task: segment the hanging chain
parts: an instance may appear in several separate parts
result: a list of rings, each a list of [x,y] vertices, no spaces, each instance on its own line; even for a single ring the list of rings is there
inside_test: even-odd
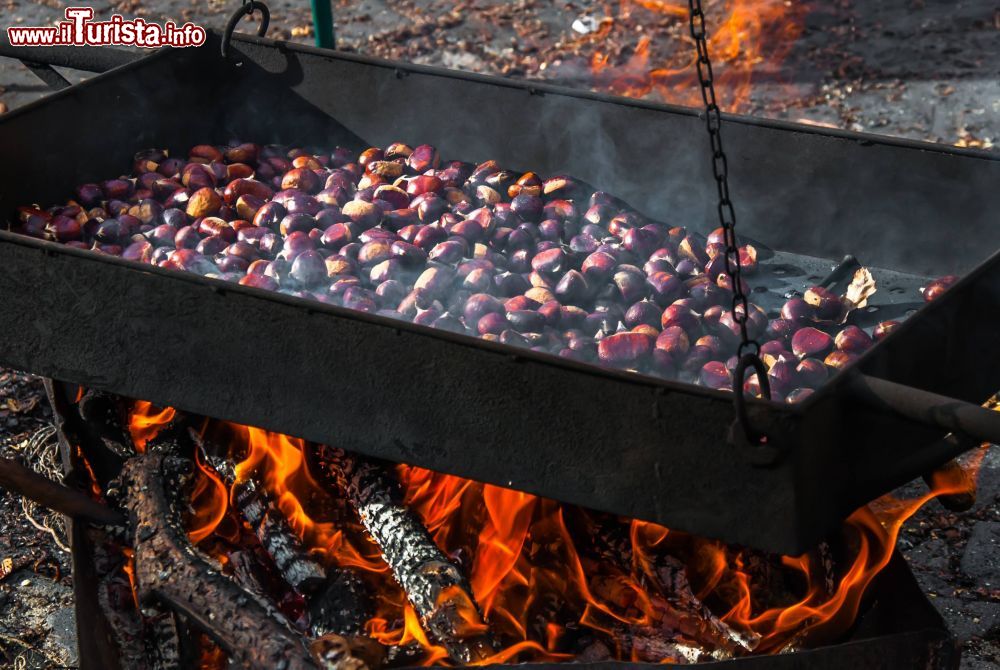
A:
[[[728,164],[721,137],[721,113],[715,94],[713,72],[708,50],[705,17],[700,0],[689,0],[690,18],[690,32],[697,49],[697,70],[701,92],[706,112],[706,122],[712,153],[712,166],[718,190],[718,210],[719,220],[724,232],[725,252],[725,270],[731,282],[733,292],[732,317],[739,326],[741,341],[737,355],[741,358],[748,349],[755,356],[759,355],[760,345],[749,337],[747,325],[749,306],[742,279],[738,245],[735,232],[735,211],[730,197],[728,179]]]

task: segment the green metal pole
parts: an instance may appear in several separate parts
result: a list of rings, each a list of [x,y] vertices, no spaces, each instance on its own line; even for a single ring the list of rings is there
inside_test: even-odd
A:
[[[336,49],[334,29],[333,16],[331,4],[332,0],[310,0],[311,5],[316,46],[323,48]]]

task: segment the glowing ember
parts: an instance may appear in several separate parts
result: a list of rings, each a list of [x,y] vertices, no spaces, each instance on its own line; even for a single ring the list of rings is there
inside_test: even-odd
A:
[[[687,31],[688,5],[681,0],[621,0],[619,14],[601,21],[597,30],[581,39],[598,47],[589,60],[594,87],[630,97],[656,96],[665,101],[692,106],[701,106],[694,60],[694,47]],[[747,109],[755,73],[764,70],[772,74],[784,59],[801,33],[806,10],[804,3],[775,0],[731,0],[727,2],[705,2],[706,21],[709,27],[709,50],[713,63],[720,106],[726,111],[741,111]],[[645,35],[620,35],[628,18],[641,13],[645,15],[635,17],[641,24],[653,22],[677,22],[677,37],[684,42],[681,49],[676,45],[658,44]],[[630,48],[613,48],[606,45],[613,37],[614,42],[632,43]]]
[[[798,557],[776,557],[676,531],[651,523],[619,518],[519,492],[409,466],[396,467],[407,505],[421,517],[439,547],[466,572],[475,597],[501,650],[481,663],[560,661],[599,651],[621,660],[662,661],[661,649],[649,640],[666,639],[673,654],[688,648],[703,649],[716,658],[752,653],[775,653],[791,647],[809,647],[837,640],[854,622],[867,586],[889,561],[902,523],[936,495],[965,492],[971,477],[936,480],[934,490],[915,500],[898,500],[887,496],[849,516],[838,541]],[[309,549],[329,563],[360,572],[377,598],[375,613],[366,623],[366,633],[385,646],[408,647],[405,663],[449,664],[447,651],[430,639],[359,522],[344,510],[341,500],[307,470],[308,446],[304,441],[258,428],[210,421],[205,431],[216,444],[228,445],[229,457],[238,462],[237,478],[252,477],[264,486]],[[191,539],[205,546],[221,541],[222,522],[231,512],[224,484],[199,458],[188,529]],[[134,436],[150,439],[169,413],[138,402],[132,424]],[[984,450],[967,459],[972,481]]]

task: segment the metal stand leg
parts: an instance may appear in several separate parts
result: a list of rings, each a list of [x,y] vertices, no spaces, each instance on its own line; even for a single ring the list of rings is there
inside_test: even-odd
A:
[[[316,46],[323,48],[336,49],[333,13],[331,4],[332,0],[311,0],[312,15]]]

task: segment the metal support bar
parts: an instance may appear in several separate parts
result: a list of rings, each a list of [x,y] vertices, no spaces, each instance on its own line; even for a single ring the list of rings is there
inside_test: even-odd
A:
[[[26,60],[21,60],[22,64],[26,66],[34,75],[53,90],[60,90],[70,87],[71,83],[50,65]]]
[[[102,73],[142,57],[144,53],[112,47],[59,46],[39,47],[12,46],[5,31],[0,31],[0,57],[7,57],[36,64],[63,67],[84,71]]]
[[[971,403],[862,374],[856,373],[848,386],[852,394],[858,401],[880,412],[890,411],[921,424],[968,436],[981,442],[1000,443],[1000,413]]]
[[[32,470],[14,459],[2,458],[0,462],[0,487],[28,498],[38,504],[76,519],[80,519],[104,525],[121,525],[125,522],[122,514],[111,508],[90,498],[87,494],[55,482]]]
[[[331,0],[311,0],[311,4],[316,47],[331,49],[335,49],[336,45],[333,12],[331,4]]]

